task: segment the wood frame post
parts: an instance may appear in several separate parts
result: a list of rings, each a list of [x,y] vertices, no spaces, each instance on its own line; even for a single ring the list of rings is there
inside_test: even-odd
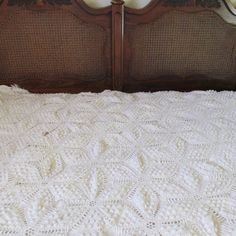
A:
[[[123,88],[123,60],[124,36],[124,1],[122,0],[112,0],[111,5],[112,3],[112,63],[113,85],[113,89],[121,91]]]

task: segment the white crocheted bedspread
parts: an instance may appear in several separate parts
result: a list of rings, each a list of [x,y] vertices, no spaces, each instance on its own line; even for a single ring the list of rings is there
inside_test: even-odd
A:
[[[236,235],[236,92],[194,92],[188,93],[168,92],[127,94],[118,92],[106,91],[100,94],[82,93],[77,95],[61,94],[34,95],[20,89],[0,86],[0,235],[44,236],[48,235],[73,236],[191,236]]]

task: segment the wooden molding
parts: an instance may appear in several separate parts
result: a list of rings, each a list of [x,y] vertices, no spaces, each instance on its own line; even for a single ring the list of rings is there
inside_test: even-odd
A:
[[[113,61],[112,59],[113,80],[113,89],[118,90],[122,90],[123,86],[123,55],[124,35],[124,1],[122,0],[112,0],[112,51],[112,55]]]

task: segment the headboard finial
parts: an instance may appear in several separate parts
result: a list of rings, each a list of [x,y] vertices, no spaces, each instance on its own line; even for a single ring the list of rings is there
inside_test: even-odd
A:
[[[123,5],[125,2],[122,0],[113,0],[110,2],[114,5]]]

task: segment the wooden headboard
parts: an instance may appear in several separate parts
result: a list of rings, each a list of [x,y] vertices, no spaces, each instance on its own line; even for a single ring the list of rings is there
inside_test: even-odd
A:
[[[124,0],[112,0],[111,6],[101,9],[93,9],[87,6],[83,0],[0,0],[0,84],[16,84],[33,92],[74,92],[89,91],[98,92],[108,88],[127,92],[169,90],[179,90],[183,91],[212,89],[219,90],[236,90],[236,12],[228,0],[152,0],[149,5],[142,9],[131,9],[124,6]]]
[[[97,10],[90,8],[81,0],[47,0],[41,1],[37,0],[3,0],[0,9],[0,84],[15,84],[34,92],[69,92],[92,91],[99,91],[112,88],[112,69],[111,60],[112,50],[111,41],[112,37],[111,18],[112,7],[108,7],[103,9]]]
[[[228,4],[219,0],[153,0],[146,8],[138,10],[126,8],[125,18],[124,75],[123,87],[126,91],[130,91],[180,90],[185,91],[192,90],[205,90],[209,89],[224,90],[224,89],[235,90],[236,86],[236,25],[236,17],[228,9]]]

